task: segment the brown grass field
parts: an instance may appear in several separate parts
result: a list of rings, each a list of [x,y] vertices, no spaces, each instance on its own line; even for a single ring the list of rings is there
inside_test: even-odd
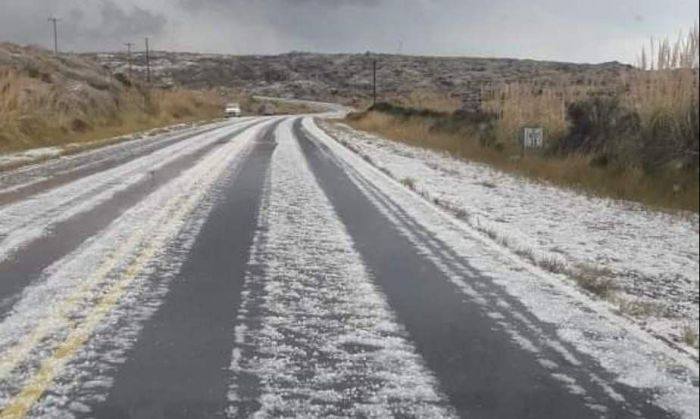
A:
[[[0,152],[9,152],[41,147],[87,142],[180,123],[211,119],[222,114],[222,99],[214,92],[198,92],[183,90],[164,90],[133,87],[116,90],[95,92],[77,84],[67,84],[48,83],[15,71],[0,71]]]
[[[576,189],[589,194],[633,201],[664,209],[698,211],[699,201],[698,166],[698,25],[684,38],[679,38],[675,44],[663,39],[642,52],[638,69],[625,74],[616,86],[616,90],[601,92],[600,87],[592,84],[578,85],[559,84],[554,81],[545,87],[520,83],[498,86],[482,92],[482,110],[484,114],[497,116],[490,130],[489,144],[485,145],[483,132],[475,128],[442,129],[441,118],[429,115],[406,115],[372,110],[351,115],[347,121],[353,127],[412,145],[448,152],[456,157],[488,163],[502,170]],[[564,153],[551,151],[577,133],[568,115],[571,103],[583,103],[589,119],[605,127],[602,131],[602,143],[595,150],[579,149]],[[414,96],[391,101],[401,106],[443,112],[446,120],[455,121],[448,116],[460,105],[452,98],[423,92]],[[543,127],[550,146],[548,152],[520,157],[519,133],[523,127],[532,125]],[[633,120],[633,135],[622,129],[616,115],[608,115],[590,102],[598,96],[618,105],[620,116]]]

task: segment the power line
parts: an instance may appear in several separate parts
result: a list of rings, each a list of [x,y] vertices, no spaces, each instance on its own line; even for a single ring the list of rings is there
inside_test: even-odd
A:
[[[62,20],[55,17],[49,17],[47,21],[52,22],[53,26],[54,44],[54,54],[58,56],[58,34],[57,23]]]

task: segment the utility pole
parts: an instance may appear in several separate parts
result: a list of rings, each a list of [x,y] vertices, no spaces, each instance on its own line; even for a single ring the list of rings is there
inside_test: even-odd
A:
[[[150,59],[149,38],[147,37],[145,38],[146,58],[146,71],[147,83],[149,83],[149,85],[151,81],[150,60]]]
[[[57,23],[61,20],[55,17],[51,17],[47,20],[53,24],[54,45],[54,55],[58,55],[58,36]]]
[[[375,107],[377,103],[377,59],[373,59],[373,107]]]
[[[127,46],[128,60],[128,72],[130,81],[133,80],[132,63],[132,48],[134,44],[129,42],[129,43],[124,44]]]

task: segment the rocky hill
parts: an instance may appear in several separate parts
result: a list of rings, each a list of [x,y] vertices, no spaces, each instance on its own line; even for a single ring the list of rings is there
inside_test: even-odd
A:
[[[378,84],[380,94],[388,96],[403,95],[416,90],[432,91],[467,97],[486,83],[530,82],[548,84],[560,82],[578,84],[615,85],[622,74],[633,69],[629,66],[615,62],[596,65],[509,59],[430,57],[387,55],[291,53],[273,56],[240,56],[162,52],[154,52],[151,56],[152,73],[156,82],[165,85],[176,85],[194,88],[232,88],[263,95],[321,100],[351,101],[366,98],[371,94],[372,74],[372,60],[378,60]],[[92,57],[118,73],[128,74],[128,56],[124,53],[100,53]],[[132,71],[141,78],[145,73],[145,58],[143,54],[135,54],[132,58]]]

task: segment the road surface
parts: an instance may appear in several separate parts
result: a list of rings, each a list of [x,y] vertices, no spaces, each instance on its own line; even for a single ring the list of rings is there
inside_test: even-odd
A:
[[[619,383],[597,360],[578,350],[493,281],[494,274],[479,267],[485,257],[517,276],[524,269],[463,231],[456,220],[376,170],[325,135],[311,117],[263,117],[221,122],[153,139],[129,143],[0,174],[0,418],[236,418],[240,417],[559,418],[675,418],[655,402],[655,394]],[[455,243],[474,249],[470,255],[456,249]],[[452,239],[435,233],[438,224]]]

